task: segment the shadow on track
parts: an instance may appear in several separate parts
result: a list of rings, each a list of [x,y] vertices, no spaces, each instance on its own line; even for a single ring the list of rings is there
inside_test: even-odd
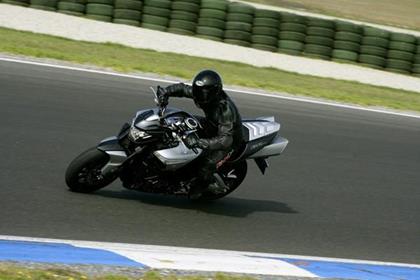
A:
[[[247,199],[230,197],[227,197],[220,200],[209,202],[192,202],[183,197],[178,197],[161,195],[157,195],[124,190],[120,191],[102,190],[92,194],[105,197],[129,200],[135,200],[146,204],[170,207],[181,209],[200,211],[211,214],[235,217],[245,217],[254,212],[273,212],[280,213],[293,214],[299,213],[286,204],[281,202],[273,201]]]

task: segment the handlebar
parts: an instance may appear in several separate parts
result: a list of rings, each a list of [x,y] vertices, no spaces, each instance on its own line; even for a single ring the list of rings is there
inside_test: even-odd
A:
[[[163,117],[165,113],[167,105],[169,104],[165,103],[167,104],[162,104],[158,95],[159,90],[160,92],[161,87],[159,86],[157,86],[157,91],[152,87],[150,87],[155,97],[155,99],[154,100],[159,109],[158,113],[161,122],[163,121]]]
[[[159,109],[158,114],[160,118],[161,122],[163,120],[163,116],[164,116],[166,110],[166,106],[164,107],[159,106]]]

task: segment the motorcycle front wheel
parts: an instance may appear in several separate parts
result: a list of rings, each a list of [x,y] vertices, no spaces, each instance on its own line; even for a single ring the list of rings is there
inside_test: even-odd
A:
[[[74,192],[85,193],[90,193],[100,189],[108,185],[114,181],[117,176],[103,176],[101,170],[109,160],[109,155],[102,151],[100,151],[95,147],[87,150],[74,159],[69,165],[66,171],[65,178],[66,183],[70,190]]]

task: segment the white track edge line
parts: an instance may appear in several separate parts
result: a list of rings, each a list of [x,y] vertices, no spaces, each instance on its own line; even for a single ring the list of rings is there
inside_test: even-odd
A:
[[[266,253],[228,250],[208,249],[185,247],[169,246],[155,245],[148,245],[128,243],[106,242],[93,241],[73,240],[62,239],[40,238],[5,235],[0,235],[0,240],[15,241],[41,242],[58,243],[70,243],[77,244],[81,246],[97,246],[102,245],[106,248],[106,245],[122,246],[131,248],[136,247],[140,247],[144,250],[151,250],[156,249],[172,251],[183,250],[191,250],[197,252],[204,252],[238,254],[249,257],[283,258],[317,261],[324,261],[359,264],[374,265],[393,266],[413,268],[420,268],[420,264],[415,264],[391,262],[372,261],[353,259],[338,258],[322,257],[284,254]]]
[[[402,113],[383,110],[378,109],[374,109],[362,107],[343,104],[339,104],[330,102],[322,101],[315,100],[298,97],[283,96],[274,94],[262,93],[245,90],[232,89],[226,88],[227,92],[228,91],[239,93],[243,93],[251,95],[255,95],[281,99],[314,104],[320,105],[324,105],[355,110],[365,111],[385,114],[420,119],[420,115],[411,114],[407,113]],[[23,60],[11,58],[0,57],[0,61],[14,62],[17,63],[34,65],[48,67],[93,73],[134,79],[147,80],[159,82],[170,83],[175,83],[179,82],[179,81],[136,75],[125,74],[107,71],[90,69],[72,66],[67,66],[63,65],[46,63],[27,60]]]

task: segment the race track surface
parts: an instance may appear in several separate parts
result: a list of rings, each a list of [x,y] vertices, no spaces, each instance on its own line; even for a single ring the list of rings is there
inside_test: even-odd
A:
[[[67,191],[64,181],[64,173],[68,164],[76,155],[104,138],[115,134],[123,123],[132,117],[136,110],[153,106],[153,99],[149,89],[155,82],[7,62],[0,63],[0,214],[0,234],[41,237],[120,242],[253,251],[413,263],[420,263],[420,119],[411,118],[237,93],[231,93],[243,117],[269,116],[274,115],[282,124],[281,134],[291,141],[283,155],[270,160],[271,165],[265,176],[261,175],[253,162],[249,162],[249,173],[243,185],[228,197],[217,202],[200,205],[193,204],[182,198],[143,194],[123,189],[119,182],[94,194],[84,195]],[[171,105],[199,113],[189,99],[171,99]]]

